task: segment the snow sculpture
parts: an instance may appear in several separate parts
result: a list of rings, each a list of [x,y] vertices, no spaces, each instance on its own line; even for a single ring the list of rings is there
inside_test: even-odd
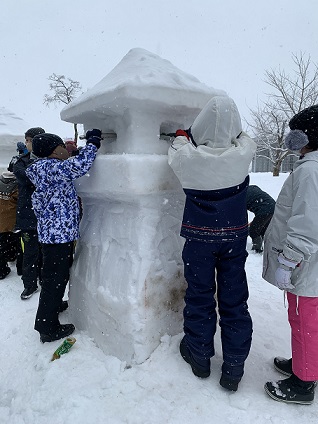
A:
[[[212,96],[221,92],[207,87],[195,78],[179,70],[168,61],[143,49],[132,49],[112,71],[94,87],[62,110],[61,116],[64,121],[83,123],[85,129],[100,128],[106,135],[89,175],[78,180],[77,188],[83,202],[84,217],[81,223],[81,237],[77,245],[70,286],[71,312],[76,326],[87,331],[107,354],[114,355],[130,364],[143,362],[159,344],[161,336],[167,333],[172,335],[182,331],[183,298],[185,289],[181,256],[183,242],[179,235],[184,201],[184,196],[180,185],[167,163],[168,142],[160,138],[160,134],[172,132],[179,128],[188,128],[202,108]]]

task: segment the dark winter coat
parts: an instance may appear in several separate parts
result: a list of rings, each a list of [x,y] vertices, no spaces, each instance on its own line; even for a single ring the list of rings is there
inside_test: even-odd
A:
[[[250,185],[247,190],[247,210],[251,211],[255,216],[266,215],[273,215],[275,207],[275,201],[269,194],[265,192],[255,185]]]
[[[31,158],[31,154],[29,152],[20,156],[19,156],[17,160],[13,166],[13,172],[17,178],[18,184],[18,188],[19,194],[17,207],[16,228],[23,231],[30,230],[36,230],[37,226],[36,218],[33,209],[32,204],[31,197],[35,189],[34,185],[30,181],[26,174],[26,169],[32,162],[33,164],[35,157]]]

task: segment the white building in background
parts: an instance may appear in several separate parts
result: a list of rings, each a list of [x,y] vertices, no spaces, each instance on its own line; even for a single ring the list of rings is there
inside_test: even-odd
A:
[[[106,134],[98,156],[88,176],[81,178],[77,183],[78,192],[83,202],[84,216],[81,225],[81,237],[77,245],[74,265],[72,269],[70,293],[71,312],[74,324],[80,329],[86,330],[104,351],[130,363],[142,363],[159,344],[161,336],[167,333],[173,335],[182,331],[182,315],[185,286],[181,256],[183,242],[179,235],[184,201],[184,195],[180,185],[167,163],[168,142],[159,138],[160,134],[188,128],[211,97],[224,92],[207,87],[192,76],[181,71],[168,61],[143,49],[132,49],[107,76],[94,87],[63,109],[60,116],[65,121],[84,124],[84,129],[99,128]]]
[[[17,155],[17,142],[20,141],[24,142],[24,135],[27,130],[30,126],[22,119],[15,115],[14,113],[3,107],[0,107],[0,151],[1,155],[0,164],[1,168],[6,168],[11,160],[12,156]]]

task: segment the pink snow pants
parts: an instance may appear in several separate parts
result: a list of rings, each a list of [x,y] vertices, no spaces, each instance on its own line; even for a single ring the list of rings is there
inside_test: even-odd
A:
[[[288,306],[288,317],[291,328],[292,367],[295,375],[303,381],[318,381],[318,297],[309,297],[297,296],[287,292]]]

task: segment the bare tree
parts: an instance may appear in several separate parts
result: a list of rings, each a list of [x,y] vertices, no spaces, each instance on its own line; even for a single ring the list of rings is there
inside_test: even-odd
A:
[[[82,88],[79,82],[66,77],[63,75],[58,75],[54,73],[47,78],[50,82],[49,86],[50,90],[52,90],[54,94],[51,96],[47,94],[44,97],[44,103],[48,106],[52,103],[62,103],[67,104],[71,103],[78,93],[80,93]],[[74,128],[74,139],[76,143],[78,138],[78,133],[77,124],[73,124]]]
[[[285,148],[284,141],[285,135],[288,125],[288,120],[284,114],[279,109],[278,111],[275,104],[269,102],[255,110],[251,110],[251,116],[253,120],[252,128],[256,135],[257,147],[257,151],[256,153],[257,157],[264,157],[272,163],[273,167],[273,176],[278,176],[280,171],[281,165],[284,159],[289,155],[294,154]]]
[[[310,57],[301,52],[300,54],[293,54],[292,58],[294,65],[294,69],[291,76],[281,69],[265,71],[265,83],[274,89],[274,92],[267,94],[267,99],[256,110],[250,109],[252,122],[248,122],[254,133],[258,146],[256,155],[259,157],[266,157],[273,165],[273,176],[278,176],[280,171],[283,160],[290,155],[295,154],[285,148],[284,141],[286,134],[289,130],[288,123],[292,116],[305,108],[316,104],[318,99],[318,65],[312,62]]]

